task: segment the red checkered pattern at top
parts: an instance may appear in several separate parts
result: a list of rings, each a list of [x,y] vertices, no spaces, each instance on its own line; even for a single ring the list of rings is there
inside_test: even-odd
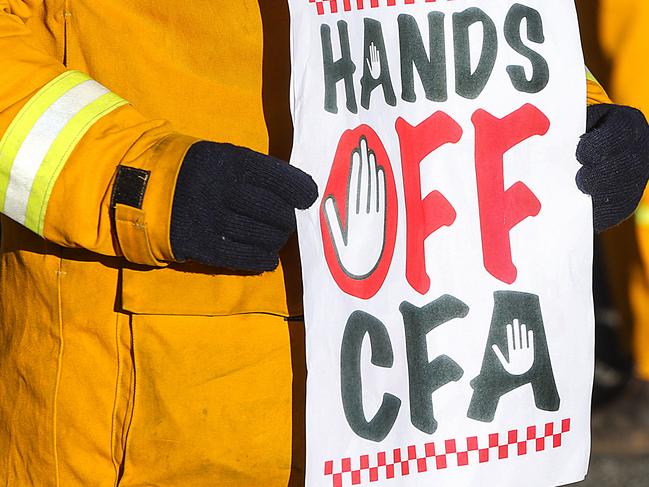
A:
[[[564,419],[556,423],[550,422],[539,428],[532,426],[518,430],[511,430],[506,433],[494,433],[482,438],[476,436],[468,437],[464,443],[451,439],[436,443],[432,442],[420,446],[414,445],[395,449],[391,452],[381,452],[371,455],[361,455],[356,462],[348,457],[336,462],[332,460],[326,461],[324,465],[324,475],[331,478],[333,487],[341,487],[349,485],[358,485],[424,473],[434,469],[438,470],[507,459],[511,455],[521,456],[554,448],[561,447],[563,435],[570,431],[571,419]]]
[[[315,5],[318,15],[323,15],[326,13],[331,13],[348,12],[354,10],[362,10],[368,8],[389,7],[399,5],[409,5],[419,3],[435,3],[438,1],[453,1],[451,0],[308,0],[311,4]]]

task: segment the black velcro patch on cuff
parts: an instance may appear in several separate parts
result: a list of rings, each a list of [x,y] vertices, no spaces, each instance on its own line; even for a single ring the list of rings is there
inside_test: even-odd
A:
[[[150,171],[124,166],[119,166],[113,188],[111,203],[113,209],[117,204],[121,204],[141,209],[142,207],[144,196],[150,175]]]

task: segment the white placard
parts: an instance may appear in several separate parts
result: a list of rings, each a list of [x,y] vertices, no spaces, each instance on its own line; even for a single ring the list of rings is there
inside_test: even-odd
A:
[[[591,288],[592,232],[591,201],[575,188],[575,148],[585,125],[585,76],[574,3],[568,0],[289,0],[292,20],[292,108],[296,130],[292,162],[312,175],[321,190],[318,204],[297,216],[304,277],[308,378],[307,407],[307,486],[357,485],[462,487],[553,486],[579,481],[586,475],[589,453],[589,416],[593,362],[593,313]]]

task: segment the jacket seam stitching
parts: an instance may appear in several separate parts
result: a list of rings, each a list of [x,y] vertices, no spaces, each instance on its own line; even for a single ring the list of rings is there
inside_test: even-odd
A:
[[[117,416],[118,412],[118,406],[120,387],[120,379],[122,363],[121,363],[119,331],[119,316],[115,316],[115,340],[117,360],[117,370],[115,388],[113,408],[111,424],[110,449],[111,457],[115,471],[115,480],[114,485],[116,486],[119,481],[119,467],[115,454],[117,446],[115,441]]]
[[[62,268],[63,259],[59,259],[59,265],[57,273],[57,297],[58,319],[59,343],[59,348],[57,360],[57,368],[54,392],[53,417],[53,426],[52,435],[55,473],[55,483],[56,487],[60,487],[60,477],[58,453],[57,431],[58,413],[58,398],[61,379],[62,367],[62,363],[64,347],[62,308],[62,299],[61,280],[64,274]]]

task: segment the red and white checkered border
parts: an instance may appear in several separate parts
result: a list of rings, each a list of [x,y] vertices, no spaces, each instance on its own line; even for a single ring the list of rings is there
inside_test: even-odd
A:
[[[342,12],[347,12],[355,10],[362,10],[370,8],[389,7],[400,5],[410,5],[420,3],[428,3],[447,2],[453,0],[308,0],[311,4],[315,5],[318,16],[327,13],[335,14]]]
[[[387,480],[419,473],[427,472],[429,468],[440,470],[449,467],[463,467],[472,464],[507,459],[511,453],[520,456],[535,452],[540,452],[546,450],[546,440],[551,442],[551,448],[561,447],[563,435],[569,432],[571,427],[571,420],[567,418],[555,423],[549,422],[539,429],[535,426],[511,430],[506,433],[494,433],[480,439],[476,436],[466,438],[466,449],[458,450],[458,441],[451,439],[436,443],[432,442],[420,445],[418,454],[416,445],[394,449],[391,453],[392,462],[388,461],[388,453],[384,451],[376,453],[371,464],[369,455],[361,455],[353,467],[351,457],[343,458],[338,462],[331,460],[324,462],[324,477],[331,477],[333,487],[342,487],[346,485],[359,485],[363,482],[376,482],[382,479]],[[334,469],[336,462],[338,467]]]

